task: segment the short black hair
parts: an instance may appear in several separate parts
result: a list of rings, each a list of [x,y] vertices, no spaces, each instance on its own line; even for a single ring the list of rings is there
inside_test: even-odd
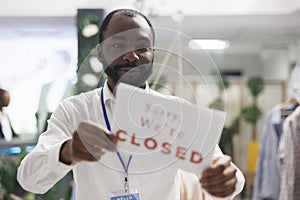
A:
[[[101,44],[103,42],[104,38],[104,34],[107,29],[109,23],[113,16],[118,14],[130,17],[134,17],[139,16],[143,17],[147,22],[151,29],[153,37],[153,44],[154,42],[155,35],[154,30],[152,24],[148,18],[143,14],[135,10],[131,9],[118,9],[110,12],[104,19],[101,25],[99,35],[99,44]]]

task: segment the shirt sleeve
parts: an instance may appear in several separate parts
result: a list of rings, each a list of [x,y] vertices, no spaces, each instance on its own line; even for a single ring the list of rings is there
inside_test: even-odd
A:
[[[48,128],[46,132],[42,133],[35,148],[23,159],[18,169],[17,178],[18,181],[23,188],[28,191],[41,194],[47,192],[51,187],[68,173],[74,166],[70,165],[66,165],[60,162],[59,161],[59,157],[60,149],[63,143],[67,140],[71,138],[73,132],[72,128],[69,114],[73,112],[67,112],[69,106],[65,104],[61,104],[58,108],[52,115],[48,123]]]

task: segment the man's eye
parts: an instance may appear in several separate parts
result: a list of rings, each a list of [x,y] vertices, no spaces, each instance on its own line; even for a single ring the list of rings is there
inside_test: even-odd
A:
[[[149,45],[143,44],[138,45],[136,46],[136,50],[141,51],[148,51],[149,49]]]
[[[124,44],[118,43],[116,44],[111,45],[114,47],[112,48],[124,48],[126,46]]]

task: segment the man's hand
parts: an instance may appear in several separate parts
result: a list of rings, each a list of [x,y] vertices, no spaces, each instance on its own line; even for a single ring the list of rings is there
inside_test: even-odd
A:
[[[237,182],[236,173],[236,169],[231,163],[231,158],[228,156],[222,156],[224,157],[217,158],[212,165],[203,171],[200,181],[202,188],[204,189],[210,194],[217,197],[226,197],[232,194],[235,190],[235,186]]]
[[[93,124],[86,122],[81,122],[70,140],[66,141],[62,146],[60,152],[60,161],[66,164],[74,164],[83,161],[96,161],[100,159],[103,154],[107,151],[116,151],[116,140],[115,136],[107,133],[108,131]]]

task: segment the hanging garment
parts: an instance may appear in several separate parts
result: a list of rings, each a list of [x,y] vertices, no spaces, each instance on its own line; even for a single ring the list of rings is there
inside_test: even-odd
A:
[[[257,170],[254,182],[253,191],[253,195],[252,200],[260,200],[267,199],[274,200],[279,199],[280,185],[280,178],[279,169],[277,163],[277,152],[279,141],[280,136],[282,131],[281,126],[284,119],[281,115],[281,105],[277,105],[268,112],[265,122],[264,129],[262,135],[260,150],[257,166]]]
[[[280,199],[287,199],[296,200],[300,199],[300,151],[299,147],[300,143],[300,107],[298,107],[286,120],[284,123],[283,134],[279,144],[278,157],[280,169],[281,176],[281,180]]]

